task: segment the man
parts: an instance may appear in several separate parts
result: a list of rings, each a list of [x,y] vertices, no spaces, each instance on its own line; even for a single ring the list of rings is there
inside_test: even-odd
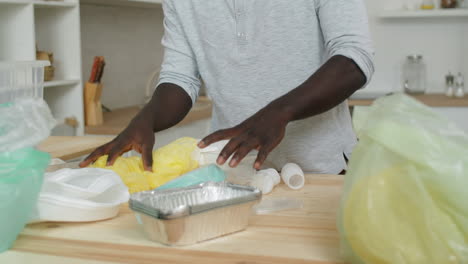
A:
[[[212,124],[212,130],[216,132],[203,139],[198,145],[202,148],[222,139],[230,139],[216,162],[223,164],[232,156],[230,166],[235,167],[252,150],[258,150],[255,168],[260,168],[267,158],[277,169],[288,162],[298,163],[305,171],[319,173],[338,173],[346,168],[345,157],[350,155],[356,140],[352,127],[346,99],[368,82],[374,70],[372,49],[365,6],[362,0],[165,0],[163,5],[165,33],[162,42],[165,52],[159,83],[152,99],[117,138],[93,152],[81,165],[86,166],[102,155],[109,154],[108,164],[112,164],[121,154],[132,149],[141,152],[145,169],[151,170],[154,133],[174,126],[184,118],[196,100],[202,79],[214,104]]]

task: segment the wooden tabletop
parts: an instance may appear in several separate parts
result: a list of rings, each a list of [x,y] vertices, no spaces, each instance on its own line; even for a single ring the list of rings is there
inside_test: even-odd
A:
[[[248,230],[191,246],[181,247],[167,247],[148,240],[142,232],[131,210],[125,204],[118,217],[107,221],[88,223],[41,223],[27,226],[16,242],[12,250],[0,255],[0,263],[18,263],[53,264],[57,263],[88,264],[124,263],[132,264],[175,263],[213,264],[224,263],[234,264],[245,263],[259,264],[310,263],[320,264],[340,263],[339,250],[339,238],[335,224],[342,186],[342,176],[316,175],[306,175],[306,187],[299,191],[293,191],[282,185],[275,188],[274,193],[265,197],[288,197],[300,199],[305,203],[302,209],[277,212],[270,215],[252,216]]]
[[[141,106],[133,106],[114,110],[111,112],[104,113],[104,124],[96,126],[87,126],[84,131],[88,134],[99,135],[115,135],[119,134],[122,130],[126,128],[130,122],[141,110]],[[204,119],[211,118],[212,110],[212,105],[211,101],[206,97],[200,97],[187,115],[177,126],[181,126],[189,123]]]
[[[468,107],[468,96],[461,98],[450,98],[442,94],[424,94],[420,95],[411,95],[411,96],[425,104],[432,107]],[[350,99],[347,103],[351,106],[369,106],[373,103],[374,99]]]
[[[113,137],[72,137],[64,137],[52,136],[42,142],[38,147],[39,150],[50,153],[53,158],[58,158],[64,160],[71,160],[82,156],[90,153],[96,148],[112,140]]]

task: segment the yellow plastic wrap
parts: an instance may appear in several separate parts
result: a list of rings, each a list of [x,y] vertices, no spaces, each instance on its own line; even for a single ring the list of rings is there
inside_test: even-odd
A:
[[[345,178],[345,187],[338,224],[342,240],[342,251],[346,260],[352,263],[379,264],[463,264],[468,263],[468,191],[468,135],[448,121],[434,113],[431,109],[404,95],[395,95],[378,101],[373,105],[359,133],[360,142],[353,152],[348,172]]]
[[[199,166],[196,155],[197,149],[197,140],[192,138],[181,138],[153,152],[153,172],[149,172],[144,170],[141,157],[128,157],[130,158],[119,157],[115,162],[113,166],[106,166],[107,159],[107,155],[98,159],[91,167],[111,169],[119,175],[131,193],[149,190],[156,188],[178,177],[183,174],[195,169]]]

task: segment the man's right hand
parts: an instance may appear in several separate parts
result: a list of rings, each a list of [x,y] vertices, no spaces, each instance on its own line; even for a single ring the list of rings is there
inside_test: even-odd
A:
[[[80,163],[80,167],[86,167],[101,157],[101,156],[108,155],[107,166],[112,166],[116,159],[127,151],[134,150],[142,154],[143,165],[145,170],[152,171],[152,165],[153,161],[152,156],[152,152],[155,140],[152,124],[140,114],[131,122],[129,126],[112,141],[98,148],[87,157],[84,161]]]
[[[192,99],[184,89],[174,84],[168,83],[164,83],[159,85],[150,101],[131,122],[128,127],[113,140],[97,149],[82,162],[80,163],[80,167],[85,167],[94,162],[102,156],[109,155],[107,165],[111,166],[119,156],[128,151],[134,150],[142,154],[143,165],[145,170],[152,171],[152,152],[155,140],[154,133],[170,128],[180,122],[187,114],[192,106]]]

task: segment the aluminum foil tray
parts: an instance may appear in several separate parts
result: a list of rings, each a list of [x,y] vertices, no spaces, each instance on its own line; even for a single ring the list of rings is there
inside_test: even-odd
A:
[[[193,187],[158,191],[157,189],[133,194],[130,200],[130,208],[136,213],[137,219],[150,239],[164,244],[176,246],[181,245],[188,245],[242,230],[247,227],[251,209],[261,198],[261,193],[258,189],[226,183],[206,183],[201,185]]]

